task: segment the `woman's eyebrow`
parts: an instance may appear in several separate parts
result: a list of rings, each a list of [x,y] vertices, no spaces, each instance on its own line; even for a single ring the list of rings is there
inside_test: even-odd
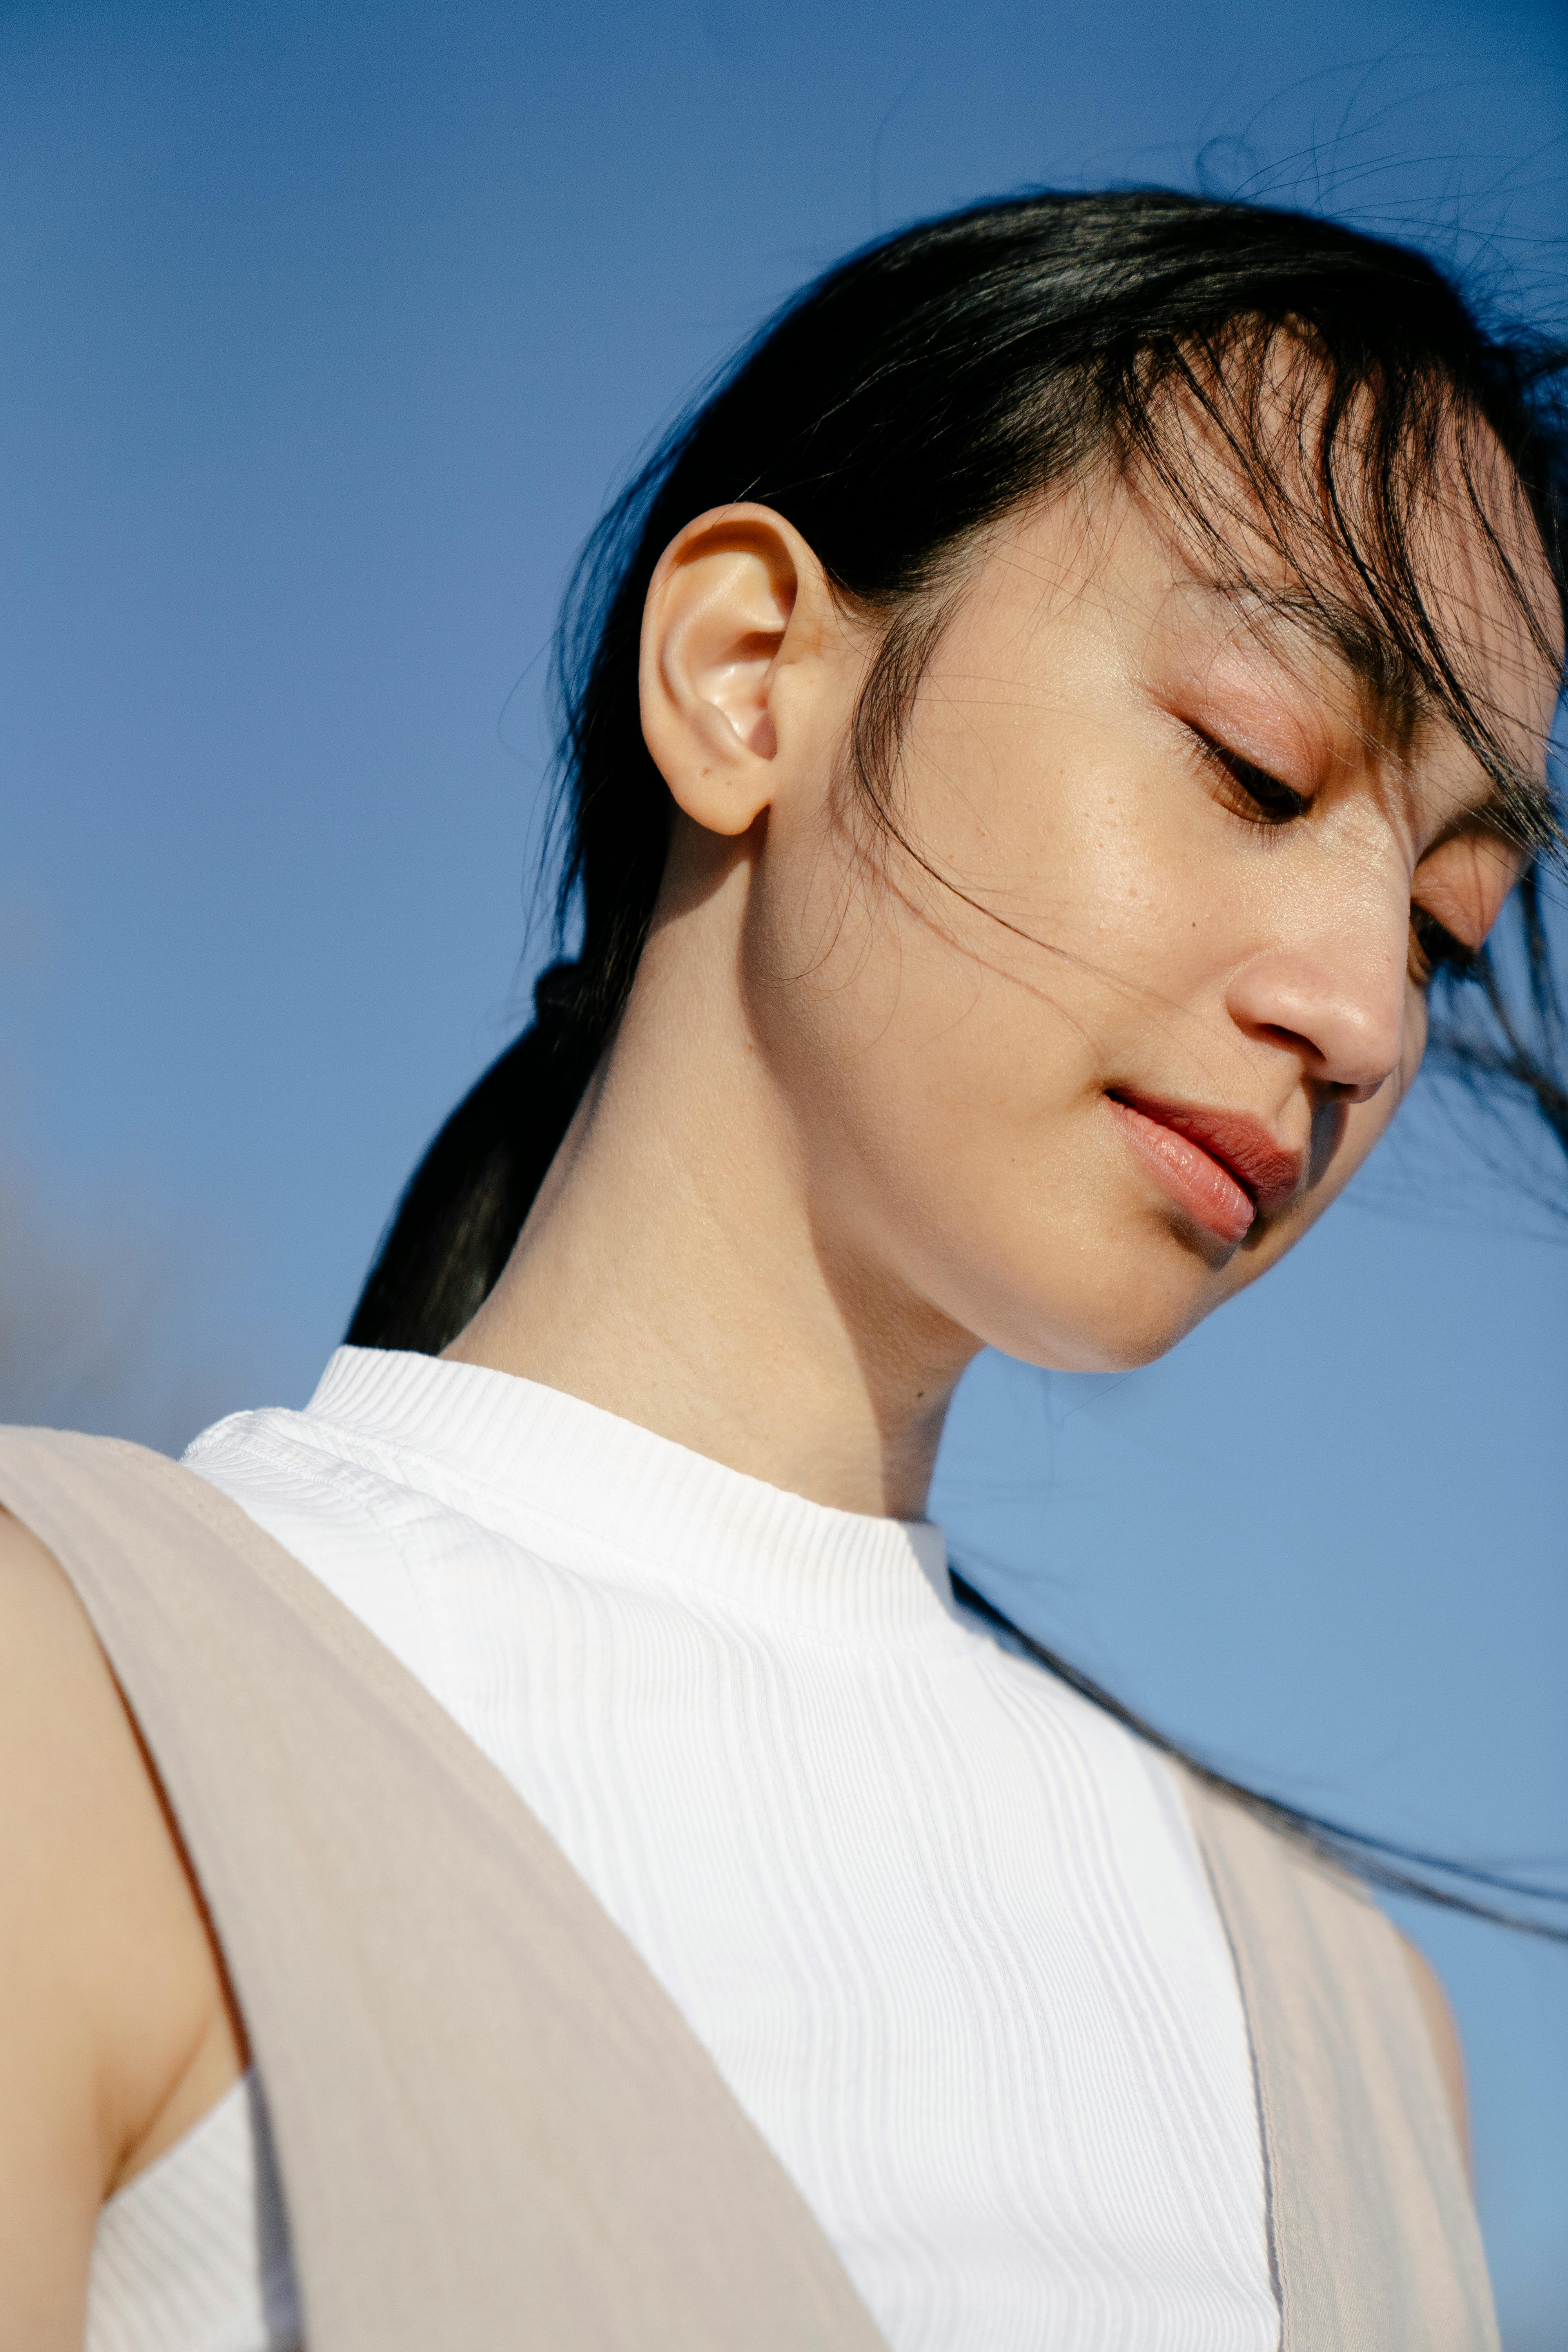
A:
[[[1240,620],[1274,656],[1289,666],[1289,651],[1280,639],[1307,640],[1318,655],[1326,655],[1353,688],[1364,713],[1394,740],[1405,741],[1423,719],[1439,714],[1436,701],[1411,656],[1388,634],[1374,627],[1351,602],[1330,592],[1243,580],[1214,579],[1203,584],[1227,612]]]
[[[1267,616],[1307,635],[1341,667],[1356,688],[1368,715],[1395,740],[1405,741],[1424,719],[1441,715],[1436,699],[1409,653],[1390,635],[1375,628],[1351,602],[1328,593],[1254,587],[1247,599]]]
[[[1453,726],[1453,713],[1445,708],[1406,650],[1346,600],[1330,593],[1262,588],[1252,590],[1250,599],[1269,616],[1304,632],[1341,667],[1357,689],[1368,717],[1395,742],[1405,745],[1424,721]],[[1487,784],[1450,822],[1449,833],[1479,825],[1503,832],[1534,852],[1561,843],[1563,826],[1550,783],[1514,759],[1494,739],[1486,760]]]

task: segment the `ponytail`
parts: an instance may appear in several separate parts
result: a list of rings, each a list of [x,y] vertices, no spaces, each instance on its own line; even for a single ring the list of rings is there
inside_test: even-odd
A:
[[[550,966],[535,986],[533,1024],[488,1069],[442,1126],[408,1184],[382,1241],[345,1337],[350,1345],[437,1355],[466,1327],[496,1283],[576,1109],[605,1044],[608,1027],[585,1015],[578,965],[563,962]]]

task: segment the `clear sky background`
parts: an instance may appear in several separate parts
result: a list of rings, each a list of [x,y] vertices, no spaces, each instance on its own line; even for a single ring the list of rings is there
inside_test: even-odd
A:
[[[1542,315],[1568,312],[1568,18],[1550,4],[1065,0],[637,0],[0,1],[0,1412],[118,1430],[173,1447],[224,1410],[304,1398],[344,1323],[378,1231],[424,1138],[510,1032],[544,940],[527,926],[540,831],[542,653],[567,562],[637,445],[772,303],[843,249],[915,215],[1027,184],[1148,179],[1258,193],[1415,235]],[[936,1500],[960,1553],[1006,1607],[1158,1717],[1259,1780],[1362,1822],[1498,1862],[1568,1866],[1568,1220],[1487,1174],[1430,1104],[1294,1259],[1156,1368],[1123,1381],[1055,1380],[984,1360],[962,1396]],[[1449,1982],[1471,2056],[1479,2189],[1510,2352],[1568,2347],[1568,1956],[1429,1915],[1409,1916]]]

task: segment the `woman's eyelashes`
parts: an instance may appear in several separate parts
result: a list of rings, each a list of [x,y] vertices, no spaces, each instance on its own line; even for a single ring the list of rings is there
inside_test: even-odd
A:
[[[1476,977],[1484,951],[1467,946],[1425,908],[1413,903],[1410,915],[1410,977],[1419,987],[1427,988],[1440,971],[1458,980]]]
[[[1189,728],[1210,771],[1221,780],[1225,803],[1247,823],[1268,828],[1284,825],[1307,814],[1310,799],[1195,725]]]
[[[1188,727],[1211,773],[1220,779],[1223,803],[1249,824],[1272,831],[1305,815],[1312,804],[1310,798],[1207,732],[1188,721]],[[1425,907],[1412,903],[1409,929],[1409,972],[1411,980],[1425,991],[1440,972],[1455,980],[1474,980],[1481,971],[1484,950],[1468,945]]]

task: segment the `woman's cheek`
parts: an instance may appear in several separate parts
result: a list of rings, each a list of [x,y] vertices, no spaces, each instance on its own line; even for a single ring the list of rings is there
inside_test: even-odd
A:
[[[1479,950],[1495,923],[1507,897],[1520,877],[1521,854],[1503,842],[1477,837],[1450,841],[1431,853],[1417,870],[1413,890],[1421,906],[1468,949]]]
[[[1396,1089],[1385,1120],[1387,1124],[1415,1082],[1424,1059],[1430,1028],[1430,1007],[1426,992],[1412,982],[1409,986],[1405,1014],[1403,1049],[1400,1065],[1395,1079],[1390,1082],[1390,1089]]]

